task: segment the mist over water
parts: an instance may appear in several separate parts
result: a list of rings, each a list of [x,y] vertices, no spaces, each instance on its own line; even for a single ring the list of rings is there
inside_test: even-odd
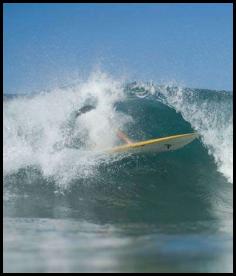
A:
[[[97,71],[92,73],[86,80],[79,80],[76,85],[28,96],[22,96],[3,100],[3,161],[4,213],[4,271],[35,271],[90,271],[169,272],[230,272],[232,268],[232,238],[233,128],[232,96],[231,92],[184,88],[171,84],[165,85],[137,82],[128,83],[114,78],[106,73]],[[200,138],[180,150],[159,154],[107,154],[106,150],[123,143],[115,134],[120,128],[132,139],[137,141],[196,131],[200,134]],[[74,116],[84,105],[91,105],[96,108],[78,117]],[[56,250],[65,252],[55,259]],[[24,257],[30,259],[29,265],[23,261]],[[23,253],[23,249],[29,250],[31,254]],[[15,257],[15,266],[11,265]],[[40,264],[36,263],[40,257]]]

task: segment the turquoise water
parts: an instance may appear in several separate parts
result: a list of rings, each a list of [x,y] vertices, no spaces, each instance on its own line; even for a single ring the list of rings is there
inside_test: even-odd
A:
[[[232,189],[232,92],[214,91],[135,83],[124,85],[106,78],[95,78],[77,86],[57,90],[32,96],[16,97],[4,99],[4,272],[232,272]],[[92,144],[95,148],[106,149],[121,143],[114,134],[116,128],[123,129],[134,141],[196,131],[200,134],[200,138],[179,150],[157,155],[153,153],[136,155],[99,155],[88,149]],[[85,141],[87,146],[79,148],[68,147],[68,134],[65,130],[71,113],[78,108],[90,102],[96,105],[96,109],[80,118],[74,125],[70,135]],[[59,142],[62,147],[55,147]]]

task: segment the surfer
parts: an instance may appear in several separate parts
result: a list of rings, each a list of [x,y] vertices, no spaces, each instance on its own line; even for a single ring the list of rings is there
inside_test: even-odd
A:
[[[95,145],[88,145],[86,139],[82,138],[81,136],[75,135],[74,130],[75,132],[75,127],[77,119],[77,118],[83,114],[95,109],[95,105],[86,105],[81,108],[80,109],[75,111],[71,114],[69,119],[65,124],[62,129],[64,129],[62,133],[63,137],[62,141],[59,141],[54,144],[53,148],[58,151],[58,150],[62,150],[64,147],[73,149],[75,148],[79,149],[81,148],[94,147]],[[133,143],[133,141],[127,137],[125,133],[118,129],[117,131],[116,129],[116,134],[119,139],[123,141],[127,144],[129,144]],[[86,135],[84,132],[83,136]]]
[[[94,109],[95,109],[95,107],[91,105],[87,105],[81,108],[77,111],[76,111],[74,115],[75,115],[75,119],[76,118],[84,113],[85,113]]]
[[[120,130],[117,130],[116,134],[118,138],[119,138],[128,144],[130,144],[134,142],[132,140],[128,138],[126,134]]]
[[[75,117],[75,118],[79,117],[79,116],[92,110],[95,109],[95,106],[91,105],[87,105],[81,108],[77,111],[76,110]],[[126,134],[120,130],[117,130],[116,134],[118,138],[124,141],[125,143],[130,144],[132,143],[132,140],[128,138]]]

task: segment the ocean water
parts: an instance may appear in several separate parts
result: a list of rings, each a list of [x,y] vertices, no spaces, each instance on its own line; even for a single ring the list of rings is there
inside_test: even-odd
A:
[[[153,83],[131,82],[123,82],[103,73],[93,73],[88,79],[70,86],[30,95],[12,96],[4,95],[3,112],[3,158],[4,256],[3,260],[4,272],[233,272],[233,217],[233,131],[232,92],[185,88],[170,84],[160,85]],[[133,140],[142,140],[196,131],[200,134],[200,138],[179,150],[158,154],[151,153],[145,154],[106,154],[105,150],[122,143],[116,135],[117,129],[122,129]],[[72,115],[86,104],[92,104],[97,107],[75,119]]]

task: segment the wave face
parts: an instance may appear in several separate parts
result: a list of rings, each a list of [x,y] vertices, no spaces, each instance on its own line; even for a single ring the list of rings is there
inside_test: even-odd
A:
[[[37,94],[21,96],[4,96],[3,111],[3,164],[4,206],[4,269],[8,272],[76,272],[81,271],[94,272],[227,272],[232,271],[232,228],[233,184],[232,150],[233,146],[232,113],[232,92],[182,88],[174,85],[159,85],[151,83],[124,83],[105,74],[96,72],[85,81],[80,81],[75,85]],[[117,129],[124,130],[132,140],[142,140],[197,131],[201,137],[179,150],[158,154],[106,154],[105,150],[122,143],[116,135]],[[86,105],[94,105],[95,109],[76,117],[78,110]]]
[[[86,176],[92,175],[100,163],[112,164],[119,157],[109,156],[94,156],[87,148],[104,149],[117,145],[119,141],[115,134],[117,129],[123,129],[135,140],[141,140],[186,132],[197,131],[201,136],[199,147],[201,154],[198,158],[202,158],[207,150],[210,161],[212,156],[217,169],[229,182],[233,182],[233,164],[232,93],[216,91],[194,89],[190,90],[168,85],[164,86],[158,86],[150,83],[146,84],[136,82],[125,85],[101,73],[95,73],[86,81],[72,87],[57,89],[48,93],[41,93],[30,97],[4,98],[4,176],[29,167],[34,167],[40,170],[44,177],[51,177],[63,186],[67,186],[71,180]],[[73,118],[73,114],[86,104],[94,104],[96,108],[77,119]],[[80,141],[80,146],[76,145],[76,141]],[[190,153],[194,145],[189,147]],[[196,159],[192,156],[189,161]]]
[[[232,93],[223,91],[216,91],[180,88],[172,85],[160,86],[149,83],[145,84],[135,82],[127,84],[115,80],[103,73],[94,73],[88,79],[73,86],[29,96],[5,98],[4,103],[4,136],[3,142],[4,194],[6,200],[22,193],[40,192],[40,189],[59,194],[75,195],[82,198],[86,201],[93,197],[97,205],[101,203],[107,206],[111,201],[115,208],[117,201],[126,208],[130,205],[139,205],[139,200],[147,205],[143,210],[148,210],[153,205],[166,204],[162,192],[169,187],[165,198],[175,198],[168,208],[170,212],[187,193],[187,199],[198,204],[209,204],[208,196],[218,205],[220,198],[227,198],[225,190],[233,180],[232,155],[233,142],[232,135]],[[153,154],[131,155],[127,153],[108,155],[103,151],[121,143],[116,134],[117,129],[121,129],[125,132],[134,140],[142,140],[196,131],[200,134],[200,139],[179,150],[157,155]],[[90,103],[96,108],[76,118],[74,114],[82,107]],[[222,199],[222,211],[229,207],[227,203],[228,199]]]
[[[189,123],[193,129],[201,135],[201,141],[208,152],[214,159],[217,165],[218,170],[226,177],[228,181],[232,183],[233,179],[233,151],[233,122],[232,93],[224,91],[216,91],[200,89],[189,89],[167,85],[165,86],[156,86],[152,84],[142,85],[141,86],[134,82],[131,86],[131,90],[136,96],[153,101],[157,101],[169,107],[174,109],[176,113],[181,114],[181,119],[176,116],[174,122],[176,127],[183,120]],[[171,120],[165,120],[165,116],[161,118],[168,124],[172,124]],[[181,127],[177,129],[180,132],[186,130]],[[176,131],[172,129],[174,133]]]
[[[5,199],[10,199],[13,195],[25,192],[38,192],[45,189],[50,192],[72,195],[87,200],[94,198],[96,205],[101,203],[106,206],[113,200],[112,204],[116,208],[116,200],[126,208],[130,205],[139,205],[139,200],[147,205],[143,210],[148,210],[153,205],[166,204],[167,198],[175,198],[168,207],[170,212],[187,193],[187,199],[198,204],[209,204],[208,197],[212,198],[212,202],[218,202],[224,195],[224,191],[233,180],[232,133],[232,92],[180,88],[172,85],[160,86],[149,83],[145,84],[136,82],[125,84],[110,77],[103,73],[94,73],[86,81],[80,82],[73,86],[29,96],[5,98],[4,103],[4,126],[3,152]],[[200,139],[180,150],[157,155],[153,154],[132,155],[128,154],[110,155],[104,154],[104,150],[121,143],[116,134],[117,129],[121,129],[125,132],[134,140],[142,140],[196,131],[201,135]],[[96,108],[76,118],[74,114],[82,107],[88,104],[93,104]],[[222,199],[222,211],[229,207],[226,200]],[[170,187],[164,201],[162,193],[166,187]],[[44,199],[45,194],[38,197]],[[221,190],[218,185],[224,185]],[[76,211],[81,208],[75,206]]]

